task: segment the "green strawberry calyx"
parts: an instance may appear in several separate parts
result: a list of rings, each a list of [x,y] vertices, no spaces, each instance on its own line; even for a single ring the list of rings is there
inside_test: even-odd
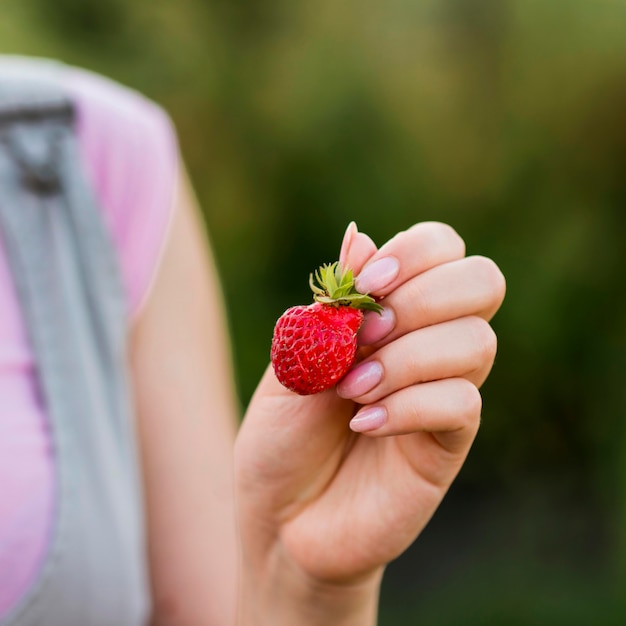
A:
[[[356,290],[353,271],[349,269],[344,270],[339,262],[325,264],[314,273],[311,273],[309,283],[314,295],[314,300],[321,303],[334,306],[348,306],[358,309],[377,311],[380,315],[383,309],[370,294],[363,294]]]

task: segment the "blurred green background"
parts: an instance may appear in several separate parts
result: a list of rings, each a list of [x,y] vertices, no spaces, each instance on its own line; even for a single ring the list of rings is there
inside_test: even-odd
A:
[[[409,552],[390,567],[383,589],[381,625],[577,625],[626,623],[626,289],[626,2],[615,0],[417,0],[292,2],[281,0],[1,0],[0,52],[51,56],[101,72],[148,94],[169,111],[179,130],[181,146],[204,209],[229,308],[240,397],[245,405],[266,363],[273,322],[286,306],[308,300],[307,274],[320,263],[335,260],[344,228],[352,218],[379,243],[418,220],[450,222],[467,241],[468,251],[494,257],[508,278],[508,300],[493,322],[500,339],[499,357],[484,390],[483,426],[467,465],[431,524]]]

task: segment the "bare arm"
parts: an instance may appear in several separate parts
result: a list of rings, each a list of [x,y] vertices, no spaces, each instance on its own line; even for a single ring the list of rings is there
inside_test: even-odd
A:
[[[142,457],[146,501],[149,562],[154,606],[154,624],[161,626],[230,625],[234,623],[237,555],[232,479],[232,453],[236,427],[236,406],[226,328],[218,283],[191,189],[185,178],[177,198],[172,227],[155,284],[131,335],[131,363]]]

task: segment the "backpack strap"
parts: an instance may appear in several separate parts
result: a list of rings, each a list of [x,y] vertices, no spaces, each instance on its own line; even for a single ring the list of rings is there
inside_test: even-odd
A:
[[[92,192],[84,178],[75,134],[73,105],[59,85],[59,66],[36,66],[35,71],[3,73],[0,64],[0,236],[7,255],[36,362],[37,383],[49,417],[56,466],[56,514],[54,534],[44,566],[32,589],[1,626],[108,626],[139,626],[145,624],[148,608],[141,497],[126,370],[127,311],[123,286],[115,250]]]

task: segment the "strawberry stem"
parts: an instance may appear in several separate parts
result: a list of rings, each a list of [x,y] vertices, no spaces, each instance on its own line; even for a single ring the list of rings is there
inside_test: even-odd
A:
[[[383,308],[375,299],[368,294],[363,294],[356,290],[353,273],[351,269],[344,270],[339,262],[325,264],[310,275],[309,283],[314,295],[314,300],[321,303],[334,306],[348,306],[358,309],[371,310],[381,313]]]

